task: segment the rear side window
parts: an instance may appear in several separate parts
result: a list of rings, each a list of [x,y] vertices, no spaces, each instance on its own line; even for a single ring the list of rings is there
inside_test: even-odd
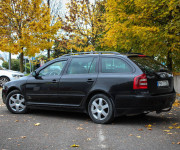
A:
[[[102,73],[130,73],[132,72],[132,68],[124,61],[122,59],[116,58],[102,58],[102,64],[101,69],[102,67]]]
[[[91,72],[89,73],[94,73],[95,71],[96,63],[94,58],[92,57],[87,57],[83,58],[72,58],[72,60],[68,68],[67,73],[68,74],[85,74]]]
[[[148,73],[163,71],[168,71],[167,67],[161,64],[155,60],[150,57],[129,57],[129,59],[130,59],[139,66],[139,67],[143,72]]]

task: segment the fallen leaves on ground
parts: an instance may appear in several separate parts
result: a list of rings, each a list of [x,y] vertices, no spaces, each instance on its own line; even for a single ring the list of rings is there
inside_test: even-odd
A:
[[[87,141],[91,141],[91,138],[87,138]]]
[[[81,127],[77,127],[76,130],[83,130],[83,128]]]
[[[149,125],[145,125],[145,126],[148,130],[152,130],[152,125],[150,123]]]
[[[162,130],[165,132],[170,132],[170,130]]]
[[[69,147],[79,147],[79,145],[74,144]]]
[[[173,123],[175,124],[171,124],[174,126],[178,125],[178,123]]]
[[[166,133],[170,135],[173,133]]]
[[[145,125],[146,128],[151,128],[152,126],[150,123],[149,125]]]
[[[167,127],[170,129],[171,129],[175,128],[172,126]]]
[[[178,100],[176,100],[173,105],[173,106],[178,107],[180,107],[180,101]]]
[[[143,129],[138,129],[138,131],[143,131]]]
[[[33,125],[38,126],[40,125],[40,123],[36,123]]]

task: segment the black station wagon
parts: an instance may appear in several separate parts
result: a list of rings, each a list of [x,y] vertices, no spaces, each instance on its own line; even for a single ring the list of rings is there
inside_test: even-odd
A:
[[[29,108],[39,108],[60,110],[77,111],[88,113],[92,120],[97,123],[108,123],[112,121],[114,117],[122,115],[127,115],[148,113],[154,111],[158,113],[170,110],[175,99],[175,93],[173,85],[173,75],[167,68],[151,58],[147,56],[139,54],[122,54],[115,52],[90,52],[88,53],[77,53],[64,55],[47,63],[28,76],[15,81],[8,82],[3,86],[2,93],[3,101],[10,112],[19,114],[26,113]]]

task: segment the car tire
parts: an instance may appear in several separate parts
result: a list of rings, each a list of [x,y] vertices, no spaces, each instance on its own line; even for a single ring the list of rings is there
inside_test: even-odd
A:
[[[90,100],[88,106],[88,111],[89,115],[94,122],[100,124],[104,124],[109,123],[113,121],[114,117],[113,105],[111,99],[106,96],[103,94],[97,94],[93,96]]]
[[[23,114],[28,112],[27,111],[26,101],[22,93],[18,90],[15,90],[11,91],[8,95],[6,99],[6,105],[8,109],[11,113],[19,114]]]
[[[10,81],[11,80],[7,77],[4,76],[0,77],[0,87],[2,87],[5,83]]]

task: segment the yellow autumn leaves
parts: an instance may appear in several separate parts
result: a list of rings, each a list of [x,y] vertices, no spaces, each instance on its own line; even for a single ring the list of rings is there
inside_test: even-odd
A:
[[[110,49],[114,49],[120,51],[128,51],[135,52],[144,53],[148,55],[152,55],[157,56],[158,59],[163,62],[167,62],[167,57],[168,53],[171,55],[173,67],[174,70],[178,70],[180,68],[179,61],[180,57],[179,40],[180,25],[179,21],[180,17],[178,7],[179,3],[178,0],[162,0],[164,1],[158,0],[154,1],[150,0],[108,0],[106,4],[105,3],[106,12],[104,15],[106,20],[105,31],[102,42],[102,46],[106,46]]]
[[[42,6],[42,0],[31,0],[33,1],[26,0],[20,1],[22,0],[11,1],[13,0],[5,0],[0,2],[1,7],[0,20],[1,18],[0,25],[0,50],[3,51],[10,52],[14,54],[21,53],[23,52],[24,54],[29,56],[33,56],[41,50],[47,49],[52,47],[53,43],[53,42],[46,40],[49,39],[54,39],[57,32],[61,27],[61,23],[62,22],[58,21],[52,26],[50,24],[51,20],[50,11],[47,5],[43,4]]]

